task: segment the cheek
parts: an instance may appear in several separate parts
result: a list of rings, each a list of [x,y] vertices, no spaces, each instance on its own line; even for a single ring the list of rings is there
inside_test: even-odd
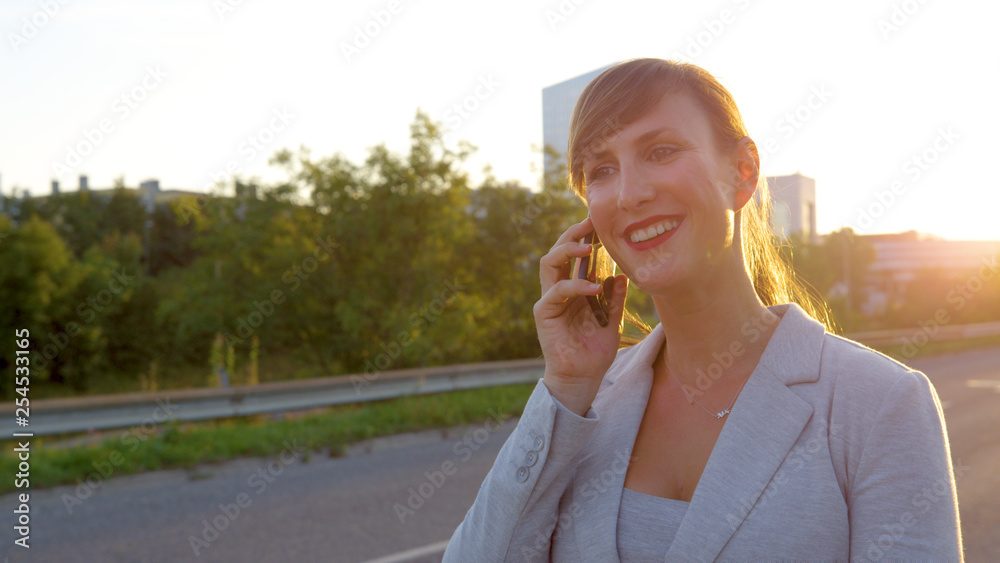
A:
[[[615,203],[617,193],[615,188],[606,181],[592,187],[588,187],[585,194],[588,207],[600,206],[604,206]]]
[[[602,232],[601,227],[610,226],[610,222],[616,210],[616,202],[606,194],[602,193],[588,194],[588,213],[594,222],[599,234]]]

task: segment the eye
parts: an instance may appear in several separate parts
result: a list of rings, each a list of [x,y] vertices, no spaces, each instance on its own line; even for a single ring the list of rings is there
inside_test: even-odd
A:
[[[675,152],[673,148],[666,146],[661,145],[653,148],[650,152],[649,156],[649,160],[656,161],[661,161],[665,159]]]
[[[598,165],[587,171],[585,175],[587,183],[593,183],[611,174],[614,170],[614,168],[608,165]]]

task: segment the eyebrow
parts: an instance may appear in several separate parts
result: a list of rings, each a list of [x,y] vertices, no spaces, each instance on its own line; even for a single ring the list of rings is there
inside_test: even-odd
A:
[[[665,127],[656,128],[639,135],[633,143],[633,145],[642,145],[659,136],[664,133],[676,133],[676,130],[668,126],[663,126]],[[591,154],[589,158],[595,160],[600,160],[607,156],[609,152],[606,147],[606,143],[603,143],[605,148],[598,152]],[[585,156],[585,160],[589,157]]]

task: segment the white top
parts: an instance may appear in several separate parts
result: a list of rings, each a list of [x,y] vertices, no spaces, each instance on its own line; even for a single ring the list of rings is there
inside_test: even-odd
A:
[[[617,527],[617,549],[620,560],[624,563],[635,561],[663,561],[686,513],[690,502],[654,496],[623,488]]]

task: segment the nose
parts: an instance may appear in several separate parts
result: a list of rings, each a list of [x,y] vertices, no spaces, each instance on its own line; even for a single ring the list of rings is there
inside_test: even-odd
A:
[[[646,203],[654,198],[655,194],[655,189],[649,180],[638,170],[633,166],[622,164],[619,173],[619,191],[617,204],[620,209],[629,211],[638,209]]]

